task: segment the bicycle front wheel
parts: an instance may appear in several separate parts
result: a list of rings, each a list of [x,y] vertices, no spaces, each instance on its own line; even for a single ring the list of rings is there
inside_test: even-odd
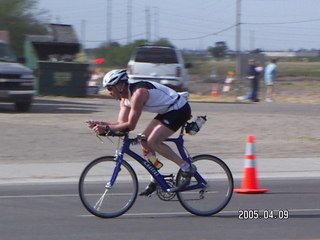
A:
[[[223,209],[228,203],[232,197],[233,189],[234,184],[232,174],[230,170],[226,164],[220,159],[214,156],[210,155],[200,155],[193,157],[192,162],[197,168],[197,170],[201,177],[208,183],[202,188],[180,192],[177,192],[177,197],[183,207],[188,211],[196,215],[203,216],[209,216],[217,213]],[[198,184],[198,181],[193,177],[191,180],[190,186]],[[177,176],[177,181],[179,184],[179,179],[181,178],[180,171]]]
[[[88,164],[81,174],[79,182],[79,194],[81,201],[87,210],[94,215],[103,218],[113,218],[122,215],[130,209],[134,203],[136,199],[138,191],[138,182],[136,174],[132,168],[124,159],[121,164],[121,168],[117,175],[116,180],[112,186],[111,181],[112,177],[115,177],[114,173],[117,162],[114,157],[106,156],[97,159]]]

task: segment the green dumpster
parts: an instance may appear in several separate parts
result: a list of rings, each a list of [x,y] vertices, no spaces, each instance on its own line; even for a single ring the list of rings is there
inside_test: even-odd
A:
[[[87,89],[87,83],[89,79],[89,65],[87,64],[67,62],[55,62],[39,61],[39,67],[38,90],[38,95],[54,95],[72,97],[85,97]]]
[[[26,59],[26,65],[34,71],[37,77],[36,84],[37,90],[37,94],[42,95],[57,95],[71,97],[86,97],[87,83],[89,79],[89,64],[75,61],[77,54],[79,54],[81,50],[81,45],[72,26],[65,24],[49,24],[48,27],[50,30],[47,35],[27,35],[25,41],[24,48]]]

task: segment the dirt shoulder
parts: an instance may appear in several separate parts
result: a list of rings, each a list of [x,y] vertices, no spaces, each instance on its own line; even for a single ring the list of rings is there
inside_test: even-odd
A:
[[[282,77],[277,79],[275,86],[274,101],[281,103],[303,103],[320,104],[320,78],[302,77]],[[219,81],[218,86],[218,97],[212,97],[213,86],[217,83],[210,83],[207,79],[203,79],[203,77],[196,75],[190,75],[189,90],[194,100],[203,101],[230,102],[236,101],[236,97],[244,94],[248,89],[248,82],[244,81],[240,82],[241,83],[234,82],[230,85],[231,89],[229,92],[223,92],[222,90],[225,85],[223,80]],[[260,99],[264,99],[265,93],[265,86],[263,81],[261,80],[260,84],[260,88],[259,95]]]
[[[191,102],[193,116],[205,114],[209,118],[200,133],[194,136],[186,136],[186,146],[192,154],[211,153],[226,159],[235,158],[242,161],[245,151],[246,137],[253,134],[256,138],[256,147],[259,158],[293,158],[320,157],[320,108],[314,104],[278,103],[207,103]],[[76,99],[72,98],[52,98],[36,98],[33,106],[30,112],[17,115],[11,107],[3,111],[0,120],[0,128],[2,135],[0,143],[1,147],[0,159],[2,163],[29,162],[81,162],[114,152],[117,143],[114,139],[112,144],[107,138],[103,145],[85,125],[84,121],[90,119],[116,121],[119,106],[117,102],[111,99],[89,98]],[[142,132],[146,125],[153,119],[155,114],[143,112],[137,128],[132,134]]]

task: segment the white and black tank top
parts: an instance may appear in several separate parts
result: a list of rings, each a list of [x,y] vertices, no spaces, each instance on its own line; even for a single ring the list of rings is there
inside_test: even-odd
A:
[[[130,96],[139,88],[144,88],[148,89],[149,97],[145,104],[143,108],[144,111],[163,114],[170,111],[179,109],[184,106],[187,102],[186,98],[180,96],[177,92],[168,87],[162,85],[155,82],[147,81],[138,81],[140,82],[130,83],[129,88]],[[125,101],[125,105],[130,108],[130,99]]]

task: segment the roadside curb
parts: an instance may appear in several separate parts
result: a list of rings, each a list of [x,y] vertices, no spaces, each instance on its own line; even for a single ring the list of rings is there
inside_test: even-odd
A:
[[[65,163],[59,162],[54,162],[50,161],[50,163],[26,163],[4,164],[0,164],[2,171],[0,178],[0,184],[27,183],[33,183],[70,182],[77,183],[82,171],[89,162],[69,162]],[[293,159],[291,158],[286,158],[278,159],[274,158],[272,159],[259,159],[257,170],[257,176],[261,179],[277,179],[300,178],[320,178],[320,164],[318,158],[305,158],[302,162],[300,158]],[[242,177],[243,165],[243,161],[238,159],[224,159],[224,160],[230,168],[236,182],[240,182]],[[129,161],[137,174],[139,181],[148,181],[150,177],[147,171],[138,163],[134,161]],[[162,172],[177,172],[178,168],[174,163],[167,161],[164,165]]]

